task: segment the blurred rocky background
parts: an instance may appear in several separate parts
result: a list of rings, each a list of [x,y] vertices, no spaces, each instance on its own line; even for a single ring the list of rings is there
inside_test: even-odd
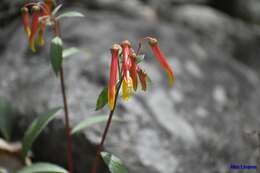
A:
[[[147,47],[142,50],[146,55],[144,65],[152,80],[147,93],[140,91],[127,103],[120,101],[115,115],[126,121],[122,123],[113,123],[104,148],[113,153],[123,160],[130,172],[171,173],[193,172],[198,173],[227,173],[231,163],[256,165],[258,156],[258,142],[256,136],[250,134],[251,131],[259,130],[260,86],[260,61],[259,57],[260,51],[260,0],[84,0],[64,1],[63,11],[70,10],[78,10],[85,14],[85,19],[64,19],[62,23],[62,31],[65,47],[75,46],[85,50],[64,62],[70,114],[73,126],[89,116],[109,114],[107,107],[103,111],[95,112],[95,102],[101,90],[108,82],[110,56],[109,49],[113,43],[117,43],[128,38],[136,48],[137,39],[146,36],[154,36],[159,39],[161,48],[174,70],[177,79],[174,88],[168,88],[166,84],[167,80],[163,72]],[[19,9],[24,2],[16,0],[1,0],[0,13],[0,96],[10,102],[20,116],[16,118],[14,128],[14,140],[19,139],[33,117],[48,109],[62,104],[59,81],[52,72],[48,57],[48,45],[38,51],[35,55],[30,52],[19,14]],[[65,166],[63,125],[61,112],[60,119],[54,121],[44,132],[36,142],[33,149],[35,160],[54,162]],[[81,173],[89,171],[94,155],[96,145],[99,141],[105,124],[86,129],[85,133],[75,137],[74,144],[74,156],[76,160],[76,173]],[[52,35],[48,34],[46,39],[50,41]],[[108,172],[105,168],[99,172]]]

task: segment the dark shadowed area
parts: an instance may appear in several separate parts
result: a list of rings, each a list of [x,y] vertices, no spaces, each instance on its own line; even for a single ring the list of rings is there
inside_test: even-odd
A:
[[[123,122],[113,122],[105,144],[105,150],[117,155],[125,163],[130,173],[231,173],[230,164],[245,164],[258,165],[259,153],[259,142],[257,136],[251,131],[259,131],[260,85],[260,0],[254,0],[72,0],[63,0],[64,5],[61,11],[72,10],[77,10],[85,14],[85,18],[64,19],[61,24],[64,47],[79,47],[83,51],[64,61],[64,69],[66,86],[68,95],[69,110],[73,126],[88,117],[99,115],[108,115],[109,110],[106,106],[102,111],[96,112],[95,107],[97,97],[103,88],[108,82],[110,62],[110,49],[113,43],[118,43],[126,39],[130,40],[136,49],[138,39],[147,36],[153,36],[158,38],[160,46],[176,75],[176,82],[173,88],[168,88],[166,75],[154,58],[148,46],[143,47],[142,52],[146,54],[144,65],[152,81],[147,92],[139,90],[127,103],[119,99],[119,106],[114,115],[123,119]],[[52,71],[49,58],[49,43],[53,35],[47,31],[46,38],[46,46],[37,49],[37,53],[33,54],[28,47],[28,41],[23,29],[20,13],[20,7],[25,3],[18,0],[0,0],[0,97],[8,101],[17,113],[13,126],[13,141],[20,140],[24,131],[34,117],[48,109],[62,105],[60,86],[59,80]],[[48,126],[33,145],[33,160],[53,162],[66,167],[65,144],[65,135],[63,131],[63,111],[59,117]],[[75,173],[83,173],[90,172],[90,168],[94,158],[95,150],[104,128],[104,123],[87,129],[81,134],[74,136],[73,153],[75,160]],[[109,172],[103,164],[99,172]],[[238,172],[248,172],[248,170],[234,170]]]

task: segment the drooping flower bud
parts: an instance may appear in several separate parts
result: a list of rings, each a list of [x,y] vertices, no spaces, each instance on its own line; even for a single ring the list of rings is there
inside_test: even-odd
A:
[[[29,45],[32,51],[35,52],[36,52],[35,45],[35,36],[38,30],[39,23],[40,11],[41,10],[39,6],[36,5],[32,7],[32,24],[31,29],[32,29],[29,40]]]
[[[144,73],[144,69],[143,71],[140,67],[137,67],[137,71],[139,79],[141,83],[142,90],[145,91],[146,91],[147,87],[147,75],[145,71]]]
[[[21,8],[22,17],[24,29],[29,39],[31,32],[30,26],[29,11],[27,7],[22,7],[24,8]]]
[[[137,58],[135,53],[131,53],[130,56],[131,64],[130,71],[130,75],[132,79],[133,84],[133,88],[136,92],[137,88],[137,84],[138,86],[137,79],[137,70],[136,72],[137,64]]]
[[[111,49],[111,57],[112,55],[111,61],[110,74],[108,90],[108,104],[111,111],[114,108],[115,100],[116,89],[117,77],[118,58],[118,54],[120,47],[120,45],[114,44]]]
[[[168,75],[169,83],[172,86],[174,83],[175,79],[174,74],[170,66],[166,60],[165,56],[163,54],[160,50],[158,46],[158,42],[157,39],[153,38],[149,38],[149,43],[151,47],[153,53],[162,66],[164,68]]]

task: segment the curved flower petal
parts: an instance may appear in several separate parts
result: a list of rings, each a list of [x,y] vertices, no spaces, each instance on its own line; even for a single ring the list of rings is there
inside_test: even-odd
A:
[[[175,78],[174,74],[170,66],[166,60],[165,56],[163,54],[160,50],[158,46],[158,41],[154,38],[149,38],[149,43],[151,47],[153,53],[157,59],[166,71],[168,75],[169,83],[172,86],[174,84]]]
[[[120,47],[120,46],[116,44],[115,43],[111,49],[111,57],[112,55],[111,61],[110,74],[108,90],[108,104],[111,111],[114,108],[115,100],[116,89],[117,77],[118,58],[118,54]]]
[[[29,22],[30,23],[29,15],[29,11],[27,7],[22,7],[24,8],[21,8],[22,17],[24,29],[29,39],[31,32],[31,30],[29,24],[30,26]]]

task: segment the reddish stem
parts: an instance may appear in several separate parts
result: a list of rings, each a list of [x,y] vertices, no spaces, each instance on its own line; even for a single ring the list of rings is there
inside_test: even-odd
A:
[[[92,167],[91,173],[96,173],[97,168],[99,163],[100,157],[100,153],[103,147],[104,142],[106,138],[108,132],[112,119],[117,103],[117,100],[121,86],[123,79],[123,75],[120,79],[117,89],[115,97],[115,103],[113,108],[110,112],[109,114],[109,118],[106,124],[105,130],[104,131],[102,135],[101,141],[99,145],[96,153],[95,160]]]
[[[60,78],[62,94],[64,107],[65,119],[66,136],[67,138],[67,161],[68,165],[69,173],[73,173],[73,165],[72,148],[72,140],[70,124],[69,117],[67,102],[66,92],[65,91],[65,87],[63,71],[63,67],[61,65],[60,72]]]
[[[63,67],[61,63],[60,72],[60,79],[62,95],[64,108],[65,122],[65,126],[67,142],[67,161],[69,173],[73,173],[73,165],[72,148],[72,140],[70,124],[68,109],[67,102],[66,92],[64,78],[64,76]],[[57,36],[61,37],[60,26],[58,21],[55,21],[55,24],[54,31],[56,35]]]

